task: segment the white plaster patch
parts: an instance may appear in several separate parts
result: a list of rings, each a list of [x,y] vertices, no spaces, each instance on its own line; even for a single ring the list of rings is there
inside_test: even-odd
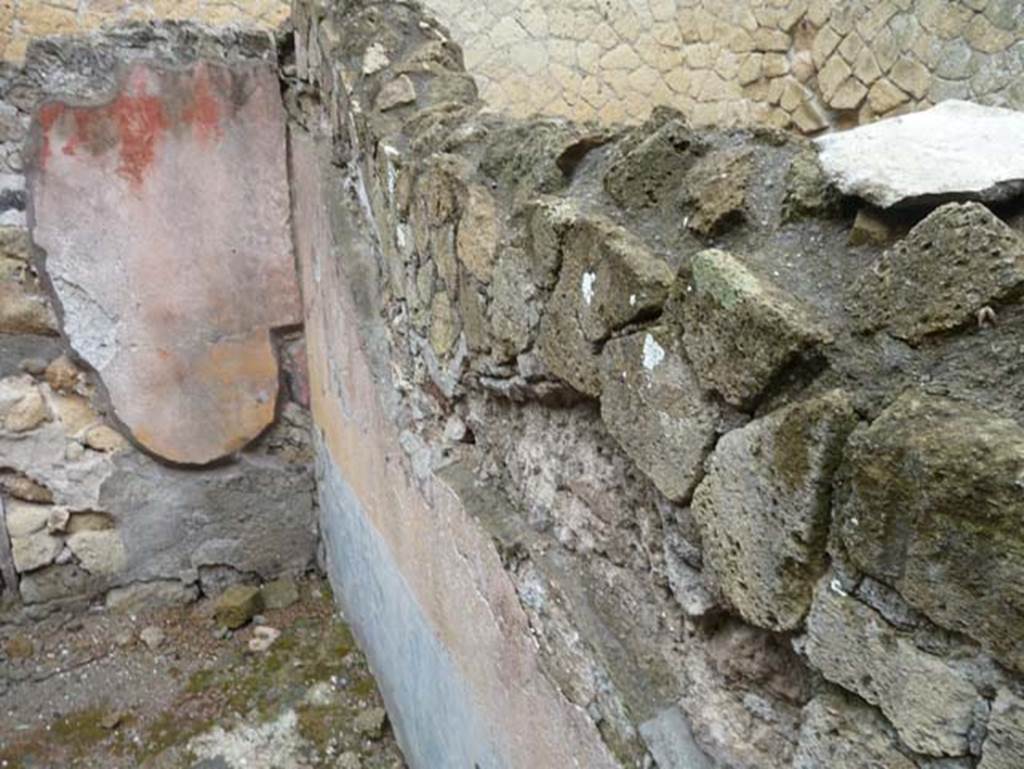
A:
[[[366,51],[363,63],[363,73],[369,75],[373,74],[381,70],[390,64],[390,60],[383,45],[379,43],[373,43]]]
[[[631,306],[635,306],[637,302],[637,298],[635,294],[631,294],[629,300],[630,307]]]
[[[644,341],[643,356],[643,364],[646,369],[652,370],[662,363],[665,357],[665,350],[657,343],[651,334],[647,334]]]
[[[594,296],[594,291],[593,287],[596,280],[596,273],[590,272],[589,271],[584,273],[581,284],[581,291],[585,302],[588,306],[592,303]]]

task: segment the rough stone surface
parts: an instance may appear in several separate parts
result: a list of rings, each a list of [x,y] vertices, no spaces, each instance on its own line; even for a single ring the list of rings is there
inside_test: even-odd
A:
[[[540,355],[553,372],[581,392],[596,397],[600,395],[600,369],[596,346],[613,332],[633,320],[658,311],[667,298],[675,276],[668,265],[648,251],[641,242],[625,230],[601,219],[582,218],[570,227],[564,246],[560,278],[542,317],[538,342]]]
[[[1001,690],[992,705],[992,711],[987,726],[987,736],[982,749],[982,759],[977,769],[1010,769],[1024,765],[1024,700],[1005,690]]]
[[[1015,111],[950,99],[923,112],[898,117],[817,139],[823,167],[833,182],[844,194],[855,195],[881,207],[926,203],[953,199],[1002,200],[1019,193],[1024,186],[1024,115]]]
[[[692,512],[701,529],[704,561],[725,597],[746,621],[777,631],[792,630],[800,624],[810,606],[814,585],[826,568],[825,547],[829,530],[832,476],[840,460],[845,440],[856,419],[847,398],[840,392],[833,393],[783,409],[723,436],[708,464],[708,474],[695,493]]]
[[[248,623],[262,608],[262,601],[259,589],[248,585],[233,585],[226,590],[217,598],[214,608],[214,619],[221,625],[230,629],[236,629]]]
[[[947,331],[968,323],[979,324],[979,311],[988,306],[998,306],[1024,286],[1024,238],[980,203],[951,203],[939,208],[912,229],[908,236],[883,255],[861,278],[853,289],[853,311],[860,327],[866,330],[886,327],[891,334],[914,343],[927,335]]]
[[[605,347],[602,358],[601,414],[612,435],[639,467],[668,498],[679,501],[687,501],[703,473],[704,461],[723,425],[721,408],[702,391],[692,370],[682,354],[678,332],[670,328],[662,327],[612,340]]]
[[[115,530],[88,530],[72,534],[67,540],[67,544],[83,568],[91,574],[104,575],[112,575],[121,572],[126,565],[126,554],[120,533]]]
[[[299,600],[298,590],[294,580],[289,578],[283,578],[263,585],[260,592],[263,608],[267,610],[274,610],[287,608]]]
[[[941,398],[911,393],[899,399],[865,430],[858,431],[849,442],[849,491],[838,512],[839,533],[850,556],[860,569],[895,587],[914,606],[937,623],[980,641],[1006,664],[1024,670],[1024,536],[1020,524],[1022,506],[1019,480],[1024,472],[1024,430],[1015,422],[998,418],[969,405]]]
[[[118,416],[142,446],[172,461],[201,465],[239,450],[273,422],[279,373],[270,338],[271,329],[301,320],[291,255],[284,153],[284,122],[275,73],[261,63],[223,65],[210,62],[175,71],[138,63],[123,71],[118,92],[100,106],[77,107],[55,100],[38,110],[31,191],[35,213],[34,239],[46,252],[46,268],[62,307],[65,330],[74,348],[101,376]],[[243,165],[250,173],[235,173]]]
[[[736,257],[722,250],[706,250],[696,255],[692,263],[692,276],[683,307],[683,336],[685,348],[703,385],[718,392],[729,402],[738,406],[749,406],[769,385],[774,377],[783,367],[790,365],[828,339],[829,335],[809,313],[769,282],[757,276]]]
[[[968,739],[974,724],[974,713],[980,695],[966,675],[940,658],[917,648],[912,638],[898,633],[870,608],[838,592],[827,576],[820,584],[808,619],[806,652],[810,661],[827,679],[859,695],[868,702],[879,707],[895,728],[904,742],[915,751],[932,756],[959,756],[968,753]]]
[[[687,226],[701,236],[711,236],[719,234],[746,215],[746,197],[749,180],[754,170],[749,149],[716,151],[699,160],[687,175],[684,182],[685,198],[691,210],[686,215]]]
[[[897,750],[898,742],[892,730],[878,713],[853,698],[835,691],[819,695],[806,706],[800,736],[800,741],[792,769],[915,769],[916,764]]]
[[[27,572],[35,570],[52,563],[60,552],[63,546],[62,540],[44,531],[38,531],[27,535],[11,538],[11,545],[14,564],[18,572]]]

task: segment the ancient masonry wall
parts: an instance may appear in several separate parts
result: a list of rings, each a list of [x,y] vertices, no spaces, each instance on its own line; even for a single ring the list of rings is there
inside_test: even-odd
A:
[[[264,32],[212,34],[188,25],[154,27],[144,24],[101,35],[33,42],[23,67],[7,67],[0,77],[0,535],[0,598],[5,622],[98,602],[125,608],[194,600],[201,590],[215,594],[227,584],[304,572],[316,562],[317,532],[301,318],[292,261],[276,45]],[[228,153],[234,129],[226,120],[219,85],[233,82],[229,73],[262,73],[268,116],[239,107],[254,127],[243,139],[249,179],[278,196],[278,238],[262,238],[249,220],[263,197],[248,190],[241,222],[229,203],[244,186],[222,187],[218,169],[234,177],[238,158]],[[228,245],[202,223],[212,210],[197,189],[175,196],[182,170],[221,201],[215,220]],[[252,142],[270,136],[269,157],[279,157],[276,170]],[[173,104],[184,105],[194,125],[175,124]],[[287,267],[283,274],[269,270],[266,251]],[[287,296],[295,308],[270,316]],[[154,74],[162,66],[177,74],[169,81]]]
[[[297,245],[304,293],[326,562],[379,678],[409,762],[415,767],[721,767],[755,769],[1011,769],[1024,761],[1024,546],[1020,526],[1024,431],[1019,355],[1024,336],[1024,227],[1019,206],[940,202],[887,214],[836,193],[822,172],[814,145],[774,130],[699,131],[668,108],[633,129],[614,129],[546,119],[518,120],[486,113],[448,32],[412,5],[297,0],[295,60],[286,64]]]
[[[699,126],[755,122],[813,132],[832,125],[850,125],[957,97],[999,105],[1024,106],[1024,6],[1017,0],[567,0],[499,0],[483,3],[466,0],[426,0],[425,5],[445,23],[464,47],[467,67],[478,83],[486,104],[519,117],[537,113],[612,122],[644,120],[654,105],[674,106]]]
[[[30,41],[35,38],[58,35],[84,34],[101,28],[136,21],[169,20],[201,22],[212,26],[233,25],[271,29],[275,28],[289,16],[289,0],[5,0],[0,5],[0,59],[18,63],[23,61]]]

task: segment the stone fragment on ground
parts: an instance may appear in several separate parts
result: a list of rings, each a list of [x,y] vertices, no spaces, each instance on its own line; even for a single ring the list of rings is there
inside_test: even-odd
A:
[[[1020,194],[1024,187],[1024,113],[957,100],[947,100],[930,109],[826,135],[815,140],[819,148],[821,163],[830,180],[845,194],[854,195],[883,208],[896,205],[935,204],[956,200],[1001,201]]]
[[[262,608],[262,600],[259,588],[248,585],[239,584],[227,588],[217,599],[214,606],[214,616],[219,625],[232,630],[242,627],[250,621]]]
[[[264,584],[260,590],[263,609],[274,610],[287,608],[299,600],[298,589],[294,580],[290,578],[283,578]]]

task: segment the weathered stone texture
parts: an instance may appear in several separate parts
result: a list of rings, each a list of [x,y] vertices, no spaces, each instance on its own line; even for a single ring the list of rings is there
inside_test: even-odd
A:
[[[968,323],[979,324],[979,311],[988,306],[997,306],[1024,286],[1024,238],[980,203],[950,203],[937,209],[915,227],[908,236],[883,255],[862,277],[853,288],[853,312],[860,326],[865,330],[885,328],[894,335],[911,342],[917,342],[927,335],[947,331]]]
[[[793,764],[793,769],[915,769],[916,765],[897,749],[897,741],[891,729],[876,711],[837,691],[819,695],[806,706],[800,734],[800,742]]]
[[[279,375],[269,331],[301,321],[291,255],[284,150],[284,120],[275,73],[262,64],[199,63],[183,71],[136,63],[124,72],[118,93],[101,106],[77,107],[56,100],[37,112],[37,150],[31,188],[35,213],[34,239],[47,253],[45,266],[62,307],[64,328],[74,349],[100,374],[118,417],[143,447],[174,462],[204,464],[239,450],[273,422]],[[240,165],[251,172],[237,175]]]
[[[939,657],[918,649],[911,637],[898,634],[873,610],[836,590],[828,577],[820,583],[808,621],[806,652],[810,661],[827,679],[859,695],[868,702],[879,707],[908,746],[919,753],[934,756],[958,756],[967,754],[969,737],[980,695],[966,675]]]
[[[1024,699],[1004,690],[999,692],[992,706],[992,711],[987,727],[987,736],[982,748],[982,761],[978,764],[979,769],[1010,769],[1024,765]]]
[[[702,389],[681,350],[681,341],[675,329],[662,327],[612,340],[605,347],[602,359],[601,415],[612,435],[639,467],[668,498],[678,501],[687,501],[703,474],[704,461],[720,431],[724,429],[722,410]]]
[[[582,218],[570,226],[563,245],[560,278],[542,317],[538,342],[540,355],[551,370],[581,392],[595,397],[600,395],[599,345],[612,333],[632,321],[658,312],[667,298],[675,276],[666,263],[649,252],[642,242],[626,230],[603,220]]]
[[[1006,664],[1024,670],[1024,594],[1024,536],[1020,525],[1022,505],[1019,481],[1024,470],[1024,429],[1014,422],[997,418],[969,405],[937,397],[911,393],[899,399],[866,429],[857,432],[850,441],[848,493],[838,512],[840,538],[854,562],[862,570],[895,587],[913,605],[937,623],[978,640]]]
[[[856,419],[844,394],[834,391],[822,397],[791,406],[727,434],[720,440],[708,465],[708,474],[694,495],[693,513],[701,529],[704,562],[728,601],[746,621],[778,632],[797,628],[810,606],[814,585],[825,569],[825,543],[829,532],[832,476],[841,458],[843,444]]]
[[[708,250],[695,255],[691,266],[692,275],[683,304],[683,336],[685,348],[703,385],[718,392],[728,401],[737,406],[748,406],[758,398],[782,369],[793,364],[829,339],[829,333],[800,304],[766,280],[757,276],[737,257],[721,250]]]

